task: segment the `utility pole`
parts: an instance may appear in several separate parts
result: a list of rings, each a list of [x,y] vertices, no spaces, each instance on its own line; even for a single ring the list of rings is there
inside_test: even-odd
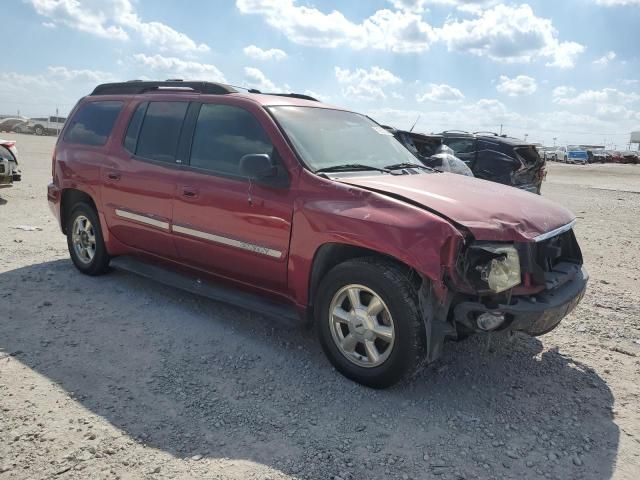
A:
[[[556,147],[556,145],[557,137],[553,137],[554,145],[552,146]]]
[[[502,135],[503,131],[503,124],[500,124],[500,135]]]

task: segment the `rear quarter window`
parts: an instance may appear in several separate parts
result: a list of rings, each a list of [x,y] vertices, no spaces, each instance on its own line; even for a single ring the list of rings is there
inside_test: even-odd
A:
[[[89,102],[82,105],[74,116],[64,136],[64,141],[68,143],[95,146],[101,146],[105,144],[111,133],[116,120],[123,106],[123,101],[99,101],[95,102]]]

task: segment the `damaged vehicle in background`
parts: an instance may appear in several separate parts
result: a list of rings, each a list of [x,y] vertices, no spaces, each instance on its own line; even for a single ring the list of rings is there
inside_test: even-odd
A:
[[[4,140],[0,139],[0,188],[9,187],[15,182],[21,180],[21,173],[18,167],[16,142],[14,141]]]
[[[433,168],[440,171],[464,175],[474,177],[473,173],[466,163],[455,156],[453,150],[443,144],[443,136],[421,134],[409,131],[398,130],[392,127],[386,126],[382,126],[388,131],[418,159],[426,166]]]
[[[475,177],[511,186],[534,193],[540,194],[542,183],[546,175],[545,161],[539,154],[535,145],[519,139],[499,135],[495,133],[486,133],[482,132],[470,133],[462,131],[446,131],[440,134],[443,138],[443,142],[453,150],[454,154],[468,165]]]
[[[143,81],[101,85],[77,103],[56,145],[52,161],[52,180],[47,189],[48,203],[66,237],[70,256],[78,271],[91,276],[107,273],[110,266],[126,269],[172,286],[260,312],[262,316],[313,321],[322,349],[338,371],[361,384],[382,389],[413,375],[421,365],[437,360],[447,342],[475,332],[521,332],[536,336],[552,331],[583,297],[588,278],[574,230],[575,216],[560,205],[517,189],[465,176],[439,172],[423,165],[382,127],[364,115],[324,104],[302,95],[241,92],[228,85],[207,82]]]

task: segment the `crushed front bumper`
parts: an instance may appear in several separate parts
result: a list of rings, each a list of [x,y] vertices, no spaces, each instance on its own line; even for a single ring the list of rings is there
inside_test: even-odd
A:
[[[539,336],[551,331],[575,308],[584,295],[588,280],[588,274],[585,269],[576,264],[574,271],[570,272],[561,285],[555,288],[530,297],[513,297],[510,305],[498,305],[494,308],[489,308],[478,302],[462,302],[455,306],[454,312],[455,320],[460,323],[475,331],[487,331],[480,329],[474,319],[483,313],[490,313],[498,315],[504,315],[505,321],[495,330],[503,330],[520,331],[533,336]]]
[[[20,171],[15,163],[3,158],[0,158],[0,188],[5,187],[9,187],[15,182],[21,180],[21,175]]]

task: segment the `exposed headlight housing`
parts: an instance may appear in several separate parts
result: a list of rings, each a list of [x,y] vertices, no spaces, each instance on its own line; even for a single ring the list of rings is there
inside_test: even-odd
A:
[[[469,247],[465,260],[465,275],[467,279],[479,293],[487,292],[500,293],[520,284],[521,278],[520,262],[518,252],[513,245],[497,244],[476,244]]]

